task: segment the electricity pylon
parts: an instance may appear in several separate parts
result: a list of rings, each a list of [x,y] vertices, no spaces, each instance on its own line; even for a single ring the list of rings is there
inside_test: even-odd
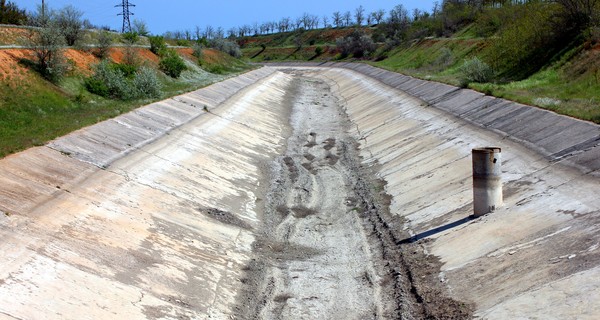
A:
[[[117,15],[122,16],[123,16],[122,34],[123,33],[131,32],[131,27],[130,16],[134,15],[135,14],[128,9],[131,7],[135,7],[135,5],[130,3],[129,4],[129,0],[122,0],[122,4],[116,5],[114,6],[117,7],[122,7],[123,12]]]

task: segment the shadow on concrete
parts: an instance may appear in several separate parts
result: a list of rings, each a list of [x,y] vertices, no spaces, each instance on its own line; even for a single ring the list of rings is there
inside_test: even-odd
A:
[[[433,229],[420,233],[408,238],[402,240],[397,244],[403,244],[415,242],[420,240],[448,230],[467,223],[475,219],[476,218],[472,215],[464,218]]]

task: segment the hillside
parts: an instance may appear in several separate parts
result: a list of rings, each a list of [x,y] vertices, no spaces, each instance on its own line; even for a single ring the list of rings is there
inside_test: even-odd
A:
[[[376,42],[377,50],[368,56],[358,59],[352,56],[343,57],[336,45],[336,40],[348,36],[355,28],[310,30],[310,31],[250,37],[239,40],[245,57],[255,63],[278,61],[357,61],[423,79],[432,80],[473,89],[491,95],[543,108],[581,119],[600,123],[600,37],[596,36],[579,37],[562,45],[543,50],[532,45],[538,52],[528,53],[527,42],[518,44],[524,58],[498,58],[498,51],[507,49],[498,48],[499,35],[484,37],[478,36],[477,24],[469,24],[450,36],[422,37],[391,46],[384,42]],[[465,81],[465,62],[472,62],[475,58],[490,62],[492,77],[486,81]],[[375,27],[363,27],[359,30],[369,35],[377,32]],[[505,60],[510,61],[515,66],[506,66]]]
[[[156,72],[160,85],[160,94],[153,97],[129,99],[119,99],[101,96],[91,93],[86,89],[85,82],[94,72],[94,68],[101,60],[91,48],[65,48],[64,53],[67,64],[67,74],[60,82],[54,83],[47,80],[38,73],[33,65],[32,50],[20,48],[14,49],[0,49],[0,157],[34,146],[43,144],[50,140],[78,129],[118,115],[154,101],[186,92],[214,83],[250,67],[246,64],[214,49],[203,49],[200,61],[194,56],[191,48],[180,48],[176,49],[179,56],[183,58],[187,69],[176,79],[167,76],[158,70],[160,58],[145,47],[136,47],[131,49],[138,65],[148,67]],[[25,28],[0,27],[0,44],[16,47],[15,43],[21,43],[30,31]],[[125,64],[129,49],[118,44],[110,50],[107,59],[116,64]]]

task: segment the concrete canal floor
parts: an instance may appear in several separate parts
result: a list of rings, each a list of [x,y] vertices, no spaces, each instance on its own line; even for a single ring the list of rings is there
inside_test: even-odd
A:
[[[497,319],[517,318],[598,319],[600,310],[600,214],[600,130],[598,126],[466,90],[418,80],[363,65],[285,65],[265,67],[194,92],[162,101],[0,160],[0,253],[0,319],[461,319],[468,318]],[[472,215],[471,149],[484,146],[501,146],[504,205],[491,214],[473,220]]]

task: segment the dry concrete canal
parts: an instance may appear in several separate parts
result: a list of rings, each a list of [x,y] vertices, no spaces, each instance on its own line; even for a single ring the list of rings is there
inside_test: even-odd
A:
[[[600,317],[600,147],[599,126],[466,90],[418,80],[363,65],[333,64],[320,66],[286,65],[265,67],[197,91],[154,104],[0,160],[0,252],[0,319],[466,319],[513,319],[517,318],[596,319]],[[501,147],[505,202],[491,214],[473,219],[471,149],[484,146]]]

